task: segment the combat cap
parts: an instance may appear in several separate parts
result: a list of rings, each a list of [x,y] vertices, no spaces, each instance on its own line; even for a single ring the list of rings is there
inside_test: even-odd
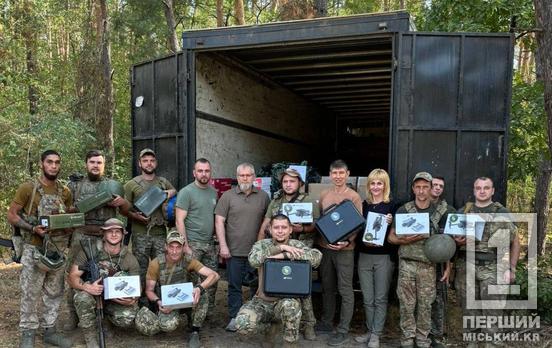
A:
[[[182,245],[186,244],[185,243],[184,239],[178,231],[173,229],[167,235],[166,239],[166,243],[167,245],[173,242],[176,242]]]
[[[157,157],[156,156],[155,152],[152,149],[148,148],[144,148],[146,149],[141,150],[139,156],[139,158],[141,158],[146,155],[152,155],[153,157]]]
[[[107,220],[101,228],[103,231],[107,231],[113,229],[121,229],[125,235],[127,232],[125,229],[124,223],[120,220],[116,218],[111,218]]]
[[[293,177],[298,178],[301,184],[305,183],[304,182],[300,174],[296,169],[288,168],[282,172],[279,177],[279,180],[281,183],[284,176],[285,175],[287,175]]]
[[[427,172],[418,172],[414,177],[412,181],[412,183],[420,179],[427,181],[431,183],[433,179],[431,174]]]

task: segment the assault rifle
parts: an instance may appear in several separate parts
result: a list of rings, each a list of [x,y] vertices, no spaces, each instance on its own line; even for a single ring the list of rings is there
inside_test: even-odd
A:
[[[82,248],[87,258],[87,262],[85,267],[79,267],[79,269],[86,272],[86,281],[94,282],[101,278],[100,271],[95,259],[95,253],[90,238],[83,238],[80,242]],[[105,338],[103,328],[103,299],[99,296],[95,296],[96,302],[96,315],[97,327],[99,339],[99,348],[106,348],[105,342]]]

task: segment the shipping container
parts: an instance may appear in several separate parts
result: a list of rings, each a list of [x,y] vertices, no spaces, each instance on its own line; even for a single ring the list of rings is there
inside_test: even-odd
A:
[[[151,147],[158,152],[159,172],[179,188],[192,181],[192,166],[196,158],[203,157],[210,159],[215,177],[234,177],[237,164],[247,161],[258,167],[274,162],[307,160],[325,175],[330,162],[338,157],[348,161],[352,175],[365,176],[374,168],[385,168],[391,174],[393,194],[397,200],[406,200],[410,195],[410,180],[417,171],[427,171],[447,179],[446,199],[457,207],[471,197],[473,180],[478,176],[489,176],[495,180],[495,199],[504,203],[506,190],[506,167],[514,37],[509,33],[452,33],[416,32],[408,12],[394,12],[187,31],[183,35],[183,49],[180,53],[133,65],[131,72],[132,137],[134,160],[142,147]]]

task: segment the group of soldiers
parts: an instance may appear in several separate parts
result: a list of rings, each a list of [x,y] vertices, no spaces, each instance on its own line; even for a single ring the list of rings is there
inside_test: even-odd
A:
[[[70,289],[66,292],[69,314],[64,330],[81,327],[88,347],[99,347],[96,309],[104,289],[101,279],[108,276],[139,275],[144,289],[142,297],[113,299],[102,302],[107,317],[114,326],[135,329],[146,336],[176,330],[182,317],[180,311],[163,307],[159,286],[189,282],[193,282],[193,309],[185,311],[191,331],[187,342],[190,347],[200,347],[200,330],[208,314],[214,313],[219,257],[225,260],[228,285],[228,323],[224,329],[244,336],[269,331],[274,320],[281,320],[284,345],[295,345],[301,333],[306,340],[315,340],[317,333],[328,333],[327,345],[338,346],[347,343],[354,309],[353,278],[355,267],[355,245],[377,251],[379,247],[362,241],[356,233],[335,244],[329,244],[316,231],[314,223],[293,225],[281,209],[283,203],[313,203],[313,221],[329,208],[346,200],[352,201],[359,212],[363,212],[363,203],[358,193],[347,185],[349,171],[346,162],[337,159],[330,166],[331,188],[322,192],[316,203],[300,188],[306,183],[295,169],[286,169],[280,176],[281,188],[271,201],[266,192],[254,186],[255,168],[247,162],[237,166],[237,186],[227,191],[217,200],[217,192],[209,185],[212,164],[202,157],[195,162],[193,170],[194,181],[178,192],[168,180],[156,175],[157,157],[152,149],[144,149],[139,154],[138,163],[141,173],[124,185],[124,189],[108,203],[85,214],[85,225],[74,229],[48,230],[36,217],[75,211],[76,204],[99,191],[107,180],[104,176],[105,156],[98,150],[89,151],[85,157],[86,175],[65,186],[58,180],[61,163],[61,154],[51,149],[41,154],[41,176],[19,187],[8,211],[8,222],[21,231],[23,242],[21,257],[21,304],[20,311],[21,347],[33,347],[38,329],[43,328],[43,342],[62,347],[72,347],[72,341],[55,330],[66,281]],[[441,270],[424,255],[423,246],[427,236],[398,237],[395,231],[393,214],[389,213],[387,219],[391,226],[386,233],[386,244],[398,245],[399,272],[397,291],[400,303],[401,346],[408,347],[442,346],[444,306],[436,293],[439,282],[448,282],[453,265],[448,261]],[[311,298],[273,298],[263,292],[262,264],[268,258],[310,261],[312,267],[320,267],[323,300],[321,320],[316,322]],[[457,211],[440,198],[445,180],[421,171],[412,180],[413,200],[400,207],[396,213],[429,213],[431,234],[441,233],[448,213]],[[466,289],[466,237],[455,238],[459,250],[456,260],[456,287],[465,309],[466,290],[477,291],[477,296],[484,299],[488,285],[496,284],[496,256],[486,243],[495,230],[486,225],[482,240],[475,242],[477,275],[474,286]],[[385,316],[388,286],[382,294],[366,292],[358,263],[365,304],[367,333],[354,339],[377,348]],[[168,229],[167,207],[159,207],[147,218],[133,205],[153,186],[161,188],[169,199],[176,196],[175,228]],[[491,200],[494,192],[492,179],[479,177],[474,184],[475,202],[466,204],[460,212],[486,213],[507,212],[506,208]],[[504,278],[513,282],[520,244],[511,225],[510,269],[504,270]],[[85,278],[88,256],[82,246],[87,243],[91,247],[102,276],[97,280]],[[127,232],[117,213],[127,217],[132,225],[131,250],[123,243]],[[378,195],[377,181],[368,177],[368,195]],[[242,285],[250,286],[251,299],[243,304]],[[338,292],[341,298],[338,324],[334,325]],[[389,203],[389,180],[381,182]],[[57,257],[62,259],[67,254],[66,266],[51,261]],[[386,279],[391,279],[392,262],[385,271]],[[380,202],[370,200],[371,208],[377,210]]]

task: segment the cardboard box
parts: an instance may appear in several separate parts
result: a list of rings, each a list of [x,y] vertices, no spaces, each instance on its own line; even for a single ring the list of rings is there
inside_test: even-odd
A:
[[[396,222],[395,225],[395,231],[398,236],[403,235],[416,235],[420,234],[429,236],[430,232],[429,217],[429,213],[419,213],[415,214],[396,214],[395,217]]]
[[[86,213],[104,205],[114,199],[111,193],[106,191],[100,191],[95,194],[87,198],[80,201],[75,204],[80,213]]]
[[[306,183],[307,181],[307,166],[299,165],[291,165],[287,168],[294,169],[300,174],[300,175],[303,182]]]
[[[219,178],[215,179],[210,179],[209,183],[217,192],[218,198],[220,198],[224,192],[225,192],[231,189],[233,184],[236,180],[231,178]]]
[[[351,187],[356,191],[357,189],[357,180],[358,180],[356,176],[349,176],[347,180],[347,185]],[[328,176],[323,176],[321,179],[321,183],[324,184],[332,184],[331,178]]]
[[[366,187],[367,183],[367,177],[358,177],[357,184],[357,192],[360,196],[363,202],[367,197]]]
[[[288,216],[291,222],[300,224],[305,223],[313,223],[313,203],[283,203],[282,206],[282,210],[285,215]]]
[[[162,306],[165,307],[174,309],[183,308],[188,308],[193,306],[193,283],[187,282],[188,283],[183,283],[167,285],[161,286],[161,294]]]
[[[382,246],[385,240],[387,229],[388,223],[387,225],[386,215],[372,212],[368,212],[367,220],[366,225],[363,236],[363,241],[369,243]]]
[[[253,183],[254,186],[264,191],[268,194],[270,198],[272,198],[271,189],[271,180],[273,180],[269,177],[258,177],[260,178],[255,178],[255,180]]]
[[[121,298],[138,297],[141,295],[140,278],[139,276],[120,276],[118,277],[109,277],[105,278],[103,282],[104,288],[104,299],[108,300],[110,299]]]
[[[54,230],[66,228],[70,228],[77,227],[85,225],[85,219],[83,213],[75,213],[71,214],[59,214],[44,216],[40,216],[40,224],[46,227],[50,230]]]
[[[308,190],[309,196],[312,200],[318,204],[321,192],[327,189],[329,189],[333,187],[333,185],[331,184],[311,183],[308,186]]]

